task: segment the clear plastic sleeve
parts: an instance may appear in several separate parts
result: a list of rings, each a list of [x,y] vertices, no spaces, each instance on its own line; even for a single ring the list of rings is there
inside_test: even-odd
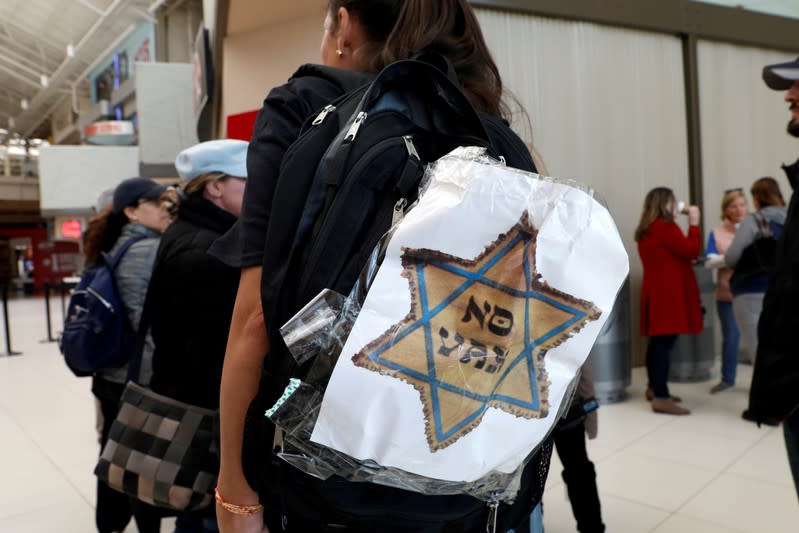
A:
[[[332,374],[358,318],[396,230],[396,224],[379,243],[350,294],[346,296],[325,289],[279,330],[298,365],[311,361],[309,373],[301,380],[293,379],[283,396],[266,414],[282,432],[283,446],[279,456],[294,467],[322,479],[335,475],[351,480],[377,483],[432,495],[465,493],[489,502],[512,501],[519,489],[522,471],[554,426],[554,422],[567,411],[576,385],[578,363],[562,389],[562,398],[549,404],[550,410],[545,416],[554,416],[543,438],[529,444],[514,469],[493,469],[475,479],[455,480],[425,476],[392,466],[385,466],[371,460],[360,460],[333,448],[316,443],[312,437]],[[500,300],[492,303],[470,299],[466,305],[431,327],[427,338],[434,336],[440,344],[436,353],[444,363],[438,363],[440,373],[469,373],[463,379],[467,390],[474,385],[475,392],[499,372],[510,372],[508,354],[518,349],[519,337],[511,341],[510,330],[519,321]],[[455,180],[443,186],[459,187],[457,160],[493,167],[504,164],[488,157],[482,149],[461,148],[441,160],[448,163],[444,177],[438,170],[440,162],[429,167],[420,195],[424,195],[433,174],[441,182],[454,173]],[[546,282],[521,278],[530,274],[518,260],[497,268],[495,276],[503,286],[537,283],[546,290],[550,290]],[[490,344],[482,338],[468,337],[460,333],[469,320],[501,341]],[[390,344],[408,334],[403,323],[395,323],[380,336]],[[527,179],[548,181],[576,188],[594,198],[593,191],[574,182],[521,173]],[[569,337],[565,336],[549,345],[543,344],[534,357],[542,361],[548,349],[554,349]],[[585,323],[606,314],[586,305]],[[510,414],[530,418],[506,402],[501,407]],[[390,367],[381,367],[376,371],[384,375],[393,373]],[[496,406],[500,400],[485,403],[484,412]],[[499,184],[496,195],[513,194],[512,190],[504,191]],[[553,298],[571,301],[555,290]],[[544,376],[544,391],[549,384]],[[584,361],[588,351],[580,356]],[[574,333],[584,326],[577,325]]]

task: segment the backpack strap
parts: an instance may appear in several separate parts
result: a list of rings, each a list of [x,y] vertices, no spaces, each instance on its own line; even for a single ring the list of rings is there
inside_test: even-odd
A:
[[[110,257],[106,256],[106,260],[109,267],[112,271],[115,271],[121,261],[123,257],[133,244],[145,238],[145,236],[134,236],[129,239],[123,243],[113,256]]]
[[[759,227],[758,238],[768,238],[773,237],[773,232],[772,232],[769,224],[760,212],[756,212],[753,216],[754,216],[757,222]]]

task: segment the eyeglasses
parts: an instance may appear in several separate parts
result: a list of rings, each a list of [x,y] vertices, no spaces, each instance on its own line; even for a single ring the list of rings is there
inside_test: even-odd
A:
[[[725,190],[724,192],[725,196],[726,194],[738,192],[739,193],[743,193],[743,188],[739,187],[738,188],[734,188]]]

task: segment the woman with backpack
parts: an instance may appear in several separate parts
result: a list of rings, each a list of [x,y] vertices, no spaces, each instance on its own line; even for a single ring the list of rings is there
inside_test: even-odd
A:
[[[238,252],[228,255],[227,262],[242,269],[225,358],[220,399],[221,439],[221,465],[217,491],[217,516],[222,533],[262,532],[267,530],[318,531],[331,526],[346,530],[417,531],[459,531],[484,530],[491,516],[486,505],[468,496],[424,497],[410,492],[372,484],[340,482],[342,490],[336,503],[320,500],[314,491],[326,484],[286,467],[280,470],[292,479],[263,479],[263,474],[250,464],[271,462],[272,435],[265,431],[264,441],[254,453],[242,449],[252,445],[244,439],[245,427],[257,426],[263,419],[263,407],[272,406],[268,400],[250,407],[258,392],[263,362],[269,358],[270,345],[280,341],[268,338],[267,327],[274,330],[282,324],[265,324],[260,287],[275,273],[262,269],[267,232],[294,232],[295,228],[270,219],[274,203],[279,203],[281,189],[292,184],[277,181],[286,150],[297,139],[304,122],[315,114],[320,122],[325,118],[322,109],[347,91],[358,88],[387,65],[430,51],[443,55],[452,66],[469,104],[487,116],[508,118],[501,78],[488,50],[472,8],[467,0],[329,0],[321,47],[321,59],[325,66],[366,74],[361,76],[319,75],[296,76],[270,92],[258,117],[248,153],[248,181],[240,220],[232,231],[215,244],[222,248],[238,246]],[[372,520],[367,527],[359,516],[341,512],[342,506],[363,504],[364,498],[372,502],[380,494],[383,506],[366,509]],[[408,502],[421,500],[427,504],[413,509],[419,521],[412,526],[395,512]],[[502,506],[498,517],[504,531],[528,515],[530,508],[515,509],[514,522]],[[527,170],[535,169],[527,149],[504,122],[501,126],[517,153],[522,151],[530,162]],[[459,508],[447,508],[455,500],[461,504],[468,500],[470,516],[458,515]],[[527,504],[535,504],[541,493],[518,497]],[[284,391],[267,390],[272,403]],[[425,521],[431,515],[440,519],[435,525]],[[354,496],[354,484],[365,493]],[[305,508],[292,507],[298,502],[304,502]],[[247,456],[246,466],[241,458],[244,450]]]
[[[641,293],[641,335],[649,337],[646,355],[646,362],[649,382],[646,394],[654,412],[675,415],[688,415],[691,411],[678,405],[680,398],[669,395],[668,380],[671,353],[680,334],[695,334],[702,330],[703,322],[698,285],[692,267],[692,262],[699,256],[701,249],[701,237],[699,226],[700,210],[695,206],[687,206],[689,228],[686,236],[674,220],[678,212],[678,204],[671,189],[659,186],[646,194],[642,215],[635,233],[635,238],[643,268],[643,281]]]
[[[87,266],[94,264],[103,251],[112,256],[131,240],[135,240],[122,257],[113,275],[128,318],[134,330],[138,329],[147,290],[161,234],[171,222],[171,216],[160,206],[159,198],[167,188],[147,178],[136,177],[122,181],[113,192],[112,204],[90,221],[84,240],[84,253]],[[137,504],[126,495],[110,488],[98,480],[96,508],[96,525],[100,533],[123,532],[133,513],[140,532],[159,531],[161,518],[152,517],[148,511],[136,511]],[[126,363],[123,367],[100,371],[93,376],[92,392],[99,401],[103,418],[101,437],[101,449],[106,445],[111,426],[119,409],[120,398],[127,378],[128,368]],[[142,380],[146,383],[151,374],[150,364],[153,350],[152,339],[148,337],[145,341],[142,357]]]
[[[760,264],[769,259],[764,256],[751,262],[755,250],[751,248],[761,238],[778,238],[784,224],[787,213],[784,200],[777,181],[771,177],[764,177],[755,181],[750,190],[755,211],[742,221],[724,257],[726,265],[734,270],[730,283],[733,298],[732,302],[735,318],[741,333],[741,345],[749,354],[753,361],[757,352],[757,327],[765,293],[768,286],[768,265]],[[747,247],[751,250],[748,254]]]

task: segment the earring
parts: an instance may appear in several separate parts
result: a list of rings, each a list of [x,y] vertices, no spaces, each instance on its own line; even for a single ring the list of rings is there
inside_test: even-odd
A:
[[[344,55],[344,52],[340,49],[336,49],[336,55],[340,57]]]

